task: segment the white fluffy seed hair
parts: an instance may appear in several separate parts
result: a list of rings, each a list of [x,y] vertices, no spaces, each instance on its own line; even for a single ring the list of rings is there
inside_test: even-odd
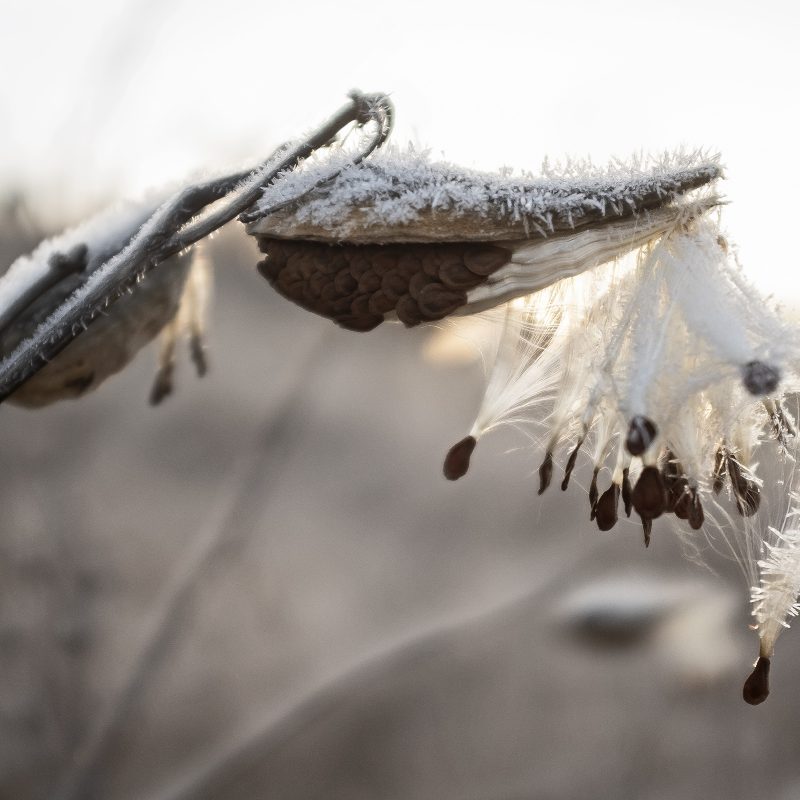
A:
[[[753,610],[762,644],[762,655],[770,656],[778,634],[798,612],[797,596],[800,589],[800,477],[795,476],[794,456],[797,446],[788,430],[781,434],[783,443],[765,442],[781,413],[789,429],[794,425],[782,402],[785,396],[800,391],[800,382],[790,366],[796,358],[798,335],[771,300],[750,286],[719,228],[719,217],[706,217],[675,225],[672,231],[646,244],[633,259],[617,260],[508,303],[485,394],[470,434],[477,438],[503,423],[530,424],[536,432],[534,436],[549,453],[581,440],[597,470],[608,465],[618,486],[627,467],[634,481],[644,465],[657,465],[672,457],[686,484],[709,511],[704,533],[684,532],[695,558],[702,550],[698,536],[712,539],[712,550],[721,543],[740,561],[752,590]],[[782,385],[769,397],[754,397],[743,385],[743,369],[754,360],[768,363],[782,374]],[[648,417],[659,429],[654,443],[638,458],[631,458],[623,448],[628,423],[635,414]],[[731,512],[731,501],[744,502],[733,476],[738,473],[752,491],[765,495],[761,507],[743,516]],[[720,454],[732,465],[724,495],[718,501],[711,489]],[[791,477],[767,485],[757,476],[762,467],[785,469],[790,464]]]

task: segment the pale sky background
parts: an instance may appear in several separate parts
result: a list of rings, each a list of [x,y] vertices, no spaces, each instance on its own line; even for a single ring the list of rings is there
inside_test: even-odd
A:
[[[307,2],[152,0],[78,0],[40,3],[0,0],[0,190],[20,188],[30,191],[32,210],[44,220],[70,222],[111,200],[185,177],[198,169],[256,162],[282,141],[311,128],[341,105],[349,88],[390,92],[398,109],[394,142],[411,142],[455,162],[492,170],[504,166],[538,171],[543,158],[592,157],[593,161],[684,146],[720,151],[727,170],[725,223],[750,273],[768,287],[800,296],[800,258],[795,247],[794,195],[800,182],[797,154],[800,4],[789,2],[634,2],[627,0],[555,2],[483,2]]]

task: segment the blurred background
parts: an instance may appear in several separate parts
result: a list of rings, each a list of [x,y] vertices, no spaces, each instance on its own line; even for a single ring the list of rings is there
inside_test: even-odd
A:
[[[482,441],[469,476],[451,485],[440,476],[443,454],[469,428],[482,392],[482,368],[447,331],[383,326],[366,335],[348,333],[281,300],[255,272],[258,250],[237,224],[205,244],[217,282],[209,335],[211,371],[201,382],[181,363],[176,394],[158,409],[146,405],[156,357],[152,347],[90,397],[34,412],[3,406],[0,425],[0,797],[14,799],[462,798],[466,799],[800,797],[800,698],[790,682],[800,663],[800,635],[782,637],[773,670],[773,696],[757,709],[741,702],[741,684],[756,655],[756,637],[748,631],[747,587],[736,566],[711,556],[714,572],[687,561],[669,525],[655,525],[653,546],[645,552],[639,526],[627,522],[602,535],[588,520],[586,462],[569,492],[534,495],[540,452],[511,430]],[[394,140],[471,167],[538,170],[543,157],[607,159],[686,146],[721,152],[727,172],[725,221],[752,278],[796,308],[798,293],[791,213],[797,179],[797,11],[789,2],[572,3],[296,4],[123,0],[40,5],[1,0],[0,65],[0,270],[48,236],[117,199],[202,173],[258,162],[279,143],[314,126],[341,105],[349,88],[390,92],[398,110]]]

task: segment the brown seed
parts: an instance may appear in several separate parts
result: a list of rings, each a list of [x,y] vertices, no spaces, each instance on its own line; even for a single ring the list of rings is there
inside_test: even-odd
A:
[[[596,508],[599,497],[599,493],[597,483],[599,468],[597,465],[593,471],[592,479],[590,485],[589,493],[590,509],[590,520],[594,520],[596,515]]]
[[[397,271],[405,277],[408,282],[412,277],[420,272],[424,272],[422,265],[422,261],[419,256],[416,248],[405,248],[401,252],[397,262]]]
[[[308,288],[313,295],[319,298],[326,286],[330,285],[332,282],[331,276],[328,275],[322,272],[317,272],[308,280],[307,284]]]
[[[473,436],[469,435],[458,442],[449,450],[445,459],[443,471],[445,477],[449,480],[454,481],[464,476],[467,472],[469,468],[471,456],[478,441]]]
[[[369,303],[370,297],[362,294],[357,296],[352,300],[350,308],[352,314],[356,316],[364,316],[371,315],[369,308]]]
[[[623,468],[623,476],[621,492],[625,512],[627,517],[630,517],[632,509],[632,489],[629,477],[629,468]]]
[[[690,526],[693,530],[699,530],[704,525],[704,513],[701,501],[696,489],[691,489],[692,495],[692,502],[689,511],[688,519]]]
[[[662,455],[661,466],[661,472],[667,493],[667,505],[665,509],[666,513],[675,512],[682,520],[687,518],[680,515],[687,513],[680,504],[682,495],[688,486],[688,482],[683,474],[683,470],[673,452],[668,447]]]
[[[345,252],[348,264],[350,274],[359,282],[364,274],[372,270],[371,262],[366,252],[362,249],[348,248]]]
[[[369,269],[362,274],[358,280],[358,291],[367,294],[371,294],[379,290],[382,284],[382,279],[375,270]]]
[[[278,275],[285,265],[285,260],[277,257],[270,252],[263,261],[258,262],[257,267],[259,274],[266,279],[271,282],[277,279]]]
[[[743,688],[743,698],[749,705],[757,705],[765,701],[769,694],[769,683],[770,659],[762,656],[757,661],[755,666],[752,672],[745,682]]]
[[[626,448],[631,455],[636,456],[640,456],[647,450],[654,440],[657,434],[658,430],[655,424],[649,419],[642,415],[636,415],[631,419],[626,438]]]
[[[437,276],[442,283],[452,288],[467,289],[475,286],[482,282],[482,277],[472,272],[459,262],[454,262],[444,264],[438,268]]]
[[[382,315],[394,309],[396,301],[388,297],[380,290],[371,295],[369,303],[369,312],[375,314]]]
[[[666,491],[660,472],[656,467],[650,466],[644,468],[632,492],[632,499],[633,507],[641,517],[651,520],[659,517],[665,510],[667,503]]]
[[[411,278],[408,285],[408,289],[410,294],[414,299],[419,301],[420,297],[420,293],[424,287],[431,283],[431,279],[423,272],[419,272],[414,275]]]
[[[613,528],[618,519],[618,503],[620,495],[620,487],[613,482],[610,487],[601,495],[596,505],[596,520],[598,527],[601,531],[607,531]]]
[[[389,270],[383,274],[381,284],[381,289],[387,297],[393,298],[396,302],[401,297],[407,293],[408,287],[408,280],[402,274],[395,270]]]
[[[565,469],[565,474],[561,486],[562,491],[566,491],[568,487],[571,475],[575,467],[578,454],[585,437],[581,437],[570,454]]]
[[[680,495],[674,505],[672,509],[678,519],[684,520],[688,520],[691,512],[693,497],[687,482],[683,487]],[[668,502],[670,495],[668,490]],[[670,510],[668,506],[666,511]]]
[[[357,332],[366,332],[373,329],[383,322],[383,317],[368,314],[366,315],[345,315],[337,316],[334,321],[341,327],[345,329]]]
[[[510,258],[510,252],[504,248],[493,246],[474,246],[464,252],[464,264],[469,270],[477,275],[484,277],[490,275],[508,262]]]
[[[406,294],[399,298],[395,308],[398,318],[407,327],[412,327],[418,324],[423,320],[418,303],[410,295]]]
[[[777,388],[781,378],[781,373],[777,368],[760,361],[755,360],[745,364],[742,368],[742,377],[744,386],[750,394],[760,397],[773,393]]]
[[[728,470],[731,480],[738,512],[745,517],[753,516],[760,506],[760,490],[757,484],[742,472],[740,465],[736,460],[728,455],[727,462]]]
[[[550,484],[553,472],[553,459],[551,451],[547,451],[544,459],[539,469],[540,486],[538,492],[539,496],[543,494]]]
[[[436,283],[430,283],[423,288],[419,294],[418,301],[420,311],[427,319],[441,319],[466,303],[466,294],[462,291],[453,290]]]
[[[339,295],[348,295],[358,290],[358,281],[350,273],[348,269],[342,269],[337,274],[334,280],[334,285],[336,290]]]
[[[741,516],[748,517],[755,515],[760,507],[760,490],[758,486],[748,480],[746,491],[741,494],[736,493],[736,507]]]

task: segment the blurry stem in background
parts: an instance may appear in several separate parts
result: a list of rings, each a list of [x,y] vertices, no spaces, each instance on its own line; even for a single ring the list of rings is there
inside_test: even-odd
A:
[[[601,538],[593,537],[590,544],[582,549],[577,557],[568,560],[565,566],[546,571],[547,577],[518,596],[464,617],[434,624],[419,632],[398,637],[375,652],[362,656],[352,665],[304,693],[278,711],[270,710],[265,714],[262,723],[220,754],[204,756],[195,773],[175,786],[150,796],[150,800],[213,800],[229,796],[226,789],[236,778],[297,735],[305,728],[332,710],[347,691],[361,686],[398,657],[419,651],[432,644],[522,607],[564,585],[567,578],[572,581],[583,567],[594,567],[597,551],[604,545]]]
[[[209,515],[207,523],[192,539],[166,584],[149,621],[144,626],[143,643],[129,673],[107,709],[71,758],[68,767],[51,796],[52,800],[88,800],[95,797],[97,776],[104,766],[103,761],[123,727],[130,711],[145,689],[149,678],[162,663],[164,656],[177,637],[180,616],[197,583],[223,548],[239,535],[249,522],[262,515],[272,485],[279,476],[279,467],[291,445],[295,424],[302,413],[300,399],[305,395],[309,376],[316,374],[315,365],[326,350],[329,339],[321,334],[314,341],[305,356],[298,359],[298,378],[290,387],[253,439],[253,446],[243,454],[229,471],[229,477]]]
[[[210,234],[245,211],[260,197],[263,188],[319,148],[329,145],[343,128],[352,123],[362,128],[371,122],[376,126],[350,162],[358,163],[383,144],[391,132],[394,111],[391,102],[385,95],[352,91],[350,101],[311,134],[298,143],[280,148],[241,183],[243,175],[234,175],[184,189],[154,213],[121,251],[91,274],[87,282],[57,308],[48,320],[44,323],[10,355],[0,362],[0,402],[51,360],[91,323],[101,311],[113,303],[149,270]],[[0,327],[8,322],[8,309],[0,308]],[[224,198],[222,206],[201,214],[208,205]],[[338,172],[325,176],[326,181],[335,178]],[[51,283],[53,276],[48,273],[45,280]],[[29,287],[23,287],[22,294],[29,294]],[[16,309],[18,301],[9,303]]]

